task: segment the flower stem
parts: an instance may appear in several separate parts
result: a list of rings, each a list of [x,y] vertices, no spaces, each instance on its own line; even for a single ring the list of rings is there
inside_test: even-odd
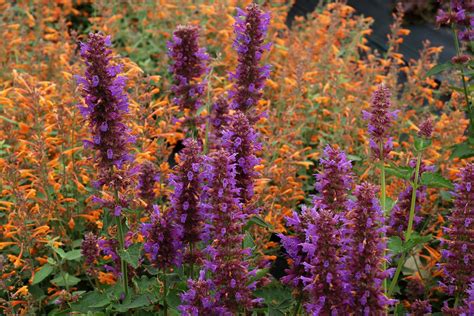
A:
[[[302,294],[301,294],[298,296],[297,303],[294,309],[293,316],[295,316],[299,315],[300,310],[301,308],[302,298]]]
[[[123,283],[123,289],[126,297],[128,294],[128,269],[127,264],[123,258],[121,256],[120,260],[121,264],[122,279]],[[116,218],[117,222],[118,232],[119,245],[121,250],[125,250],[124,243],[124,233],[123,224],[121,216],[117,216]]]
[[[167,316],[168,314],[168,307],[167,298],[168,290],[167,281],[166,270],[164,270],[163,276],[164,276],[163,280],[164,290],[164,295],[163,299],[164,305],[164,316]]]
[[[115,218],[117,222],[118,234],[118,238],[120,250],[124,251],[125,250],[124,233],[123,220],[121,214],[120,216],[116,216]],[[121,254],[120,259],[121,269],[123,285],[123,289],[126,297],[128,296],[128,267],[127,265]],[[119,203],[119,198],[118,191],[116,188],[115,193],[115,197],[116,203]]]
[[[410,208],[408,227],[405,233],[405,244],[410,238],[413,230],[413,226],[415,211],[416,199],[416,195],[418,187],[419,173],[421,162],[422,151],[418,151],[414,180],[412,184],[412,192]],[[388,296],[392,296],[394,288],[398,281],[399,276],[406,259],[406,253],[404,252],[398,262],[397,268],[394,276],[391,282],[388,292]]]

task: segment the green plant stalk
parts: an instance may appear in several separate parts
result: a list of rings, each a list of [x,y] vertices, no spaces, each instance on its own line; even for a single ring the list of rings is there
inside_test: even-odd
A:
[[[211,68],[211,69],[208,76],[207,99],[206,106],[208,118],[206,119],[205,134],[205,139],[203,149],[203,153],[205,156],[208,152],[209,150],[209,140],[210,124],[211,104],[212,103],[211,96],[211,88],[212,90],[211,81],[211,76],[213,72],[213,68]]]
[[[420,151],[417,156],[417,160],[415,170],[415,176],[414,181],[412,185],[412,192],[410,208],[408,227],[405,233],[405,243],[410,239],[413,229],[413,224],[415,212],[416,199],[416,195],[418,187],[419,173],[421,162],[422,151]],[[398,262],[397,268],[394,276],[391,282],[388,292],[389,298],[393,293],[394,288],[398,281],[399,276],[406,259],[406,253],[404,252]]]
[[[122,277],[123,285],[123,289],[126,297],[127,295],[128,297],[128,269],[127,264],[123,258],[122,257],[120,258]],[[124,235],[123,222],[121,217],[117,215],[116,219],[117,221],[118,233],[119,245],[121,250],[123,251],[125,250],[124,245]]]
[[[299,314],[301,307],[302,299],[302,295],[301,295],[298,297],[297,304],[295,307],[293,315],[294,316],[300,315]]]
[[[128,267],[126,261],[120,255],[121,272],[122,274],[123,288],[126,298],[128,295]],[[125,249],[124,244],[124,232],[123,221],[121,216],[116,216],[115,218],[117,222],[119,247],[123,252]],[[117,188],[115,191],[115,199],[118,203],[119,199]]]

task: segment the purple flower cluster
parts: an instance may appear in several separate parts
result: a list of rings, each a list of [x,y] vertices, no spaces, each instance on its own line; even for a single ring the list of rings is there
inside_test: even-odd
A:
[[[199,200],[201,193],[201,167],[202,163],[201,148],[197,141],[191,139],[187,139],[182,143],[185,147],[180,151],[179,158],[179,164],[174,168],[174,172],[170,176],[170,185],[174,187],[174,191],[170,197],[171,206],[179,221],[179,225],[183,226],[183,242],[187,244],[197,242],[201,240],[202,222],[204,218],[199,204]]]
[[[459,39],[465,41],[469,42],[474,40],[474,14],[473,16],[474,8],[474,0],[450,0],[449,3],[450,7],[448,13],[444,10],[440,9],[436,18],[436,22],[439,24],[444,24],[449,25],[453,24],[457,26],[460,30],[458,34]]]
[[[258,174],[254,169],[260,160],[256,157],[255,153],[262,148],[257,139],[259,137],[243,112],[237,111],[229,118],[228,127],[222,134],[222,146],[230,153],[235,154],[235,158],[237,163],[236,168],[236,175],[237,187],[239,190],[239,196],[244,204],[247,204],[252,198],[254,194],[254,181]],[[249,213],[253,213],[253,211],[245,209],[244,212]]]
[[[81,253],[85,260],[85,265],[88,267],[86,272],[90,275],[94,275],[94,263],[98,260],[99,256],[99,252],[97,236],[91,232],[88,232],[85,236],[82,242],[81,247]]]
[[[121,178],[114,170],[114,166],[120,169],[124,163],[133,159],[128,152],[129,144],[134,142],[134,138],[130,136],[130,130],[123,121],[128,110],[128,97],[125,91],[126,78],[118,75],[122,69],[122,65],[112,63],[111,50],[106,47],[112,46],[110,38],[98,33],[90,33],[87,43],[81,43],[80,53],[87,66],[85,77],[76,76],[77,81],[81,88],[81,92],[86,106],[78,105],[82,115],[88,120],[92,135],[92,140],[84,140],[85,147],[96,149],[98,153],[96,159],[99,169],[99,178],[96,185],[111,184],[119,188],[122,183]]]
[[[235,81],[234,88],[229,95],[232,98],[231,107],[244,112],[252,123],[259,119],[252,111],[261,97],[265,81],[268,77],[270,72],[270,65],[259,66],[259,63],[265,50],[269,50],[270,43],[264,44],[265,39],[270,21],[270,16],[268,12],[263,12],[257,4],[250,4],[245,11],[237,8],[236,20],[234,26],[234,32],[236,36],[233,45],[238,54],[238,65],[235,73],[231,73],[230,77]]]
[[[172,41],[168,42],[168,54],[171,60],[170,72],[174,75],[174,84],[172,87],[172,91],[175,95],[173,102],[183,110],[188,109],[190,112],[191,116],[202,106],[202,102],[201,98],[205,91],[206,82],[200,81],[202,76],[208,72],[207,62],[209,58],[204,48],[200,48],[199,43],[199,27],[194,25],[179,25],[173,34]]]
[[[397,115],[397,111],[391,111],[391,94],[389,90],[385,85],[381,84],[373,94],[371,102],[371,107],[370,111],[363,111],[364,118],[369,121],[368,126],[368,132],[370,136],[370,146],[373,156],[377,159],[386,159],[393,147],[392,139],[389,135],[390,129]]]
[[[151,217],[151,222],[142,224],[141,229],[141,233],[145,241],[144,244],[144,251],[151,263],[156,267],[164,271],[169,268],[182,263],[182,238],[183,230],[181,225],[177,224],[176,215],[172,210],[162,213],[156,205],[154,205]]]
[[[433,122],[431,118],[425,119],[427,120],[422,121],[419,127],[418,136],[428,139],[429,139],[432,137],[433,129],[434,129]]]
[[[188,286],[189,290],[181,295],[182,302],[185,303],[178,307],[179,311],[188,316],[211,315],[229,315],[229,312],[223,307],[216,306],[214,298],[211,294],[214,287],[213,282],[205,278],[205,271],[201,270],[199,280],[188,280]]]
[[[388,276],[386,271],[382,269],[384,258],[384,252],[386,245],[383,235],[386,229],[384,225],[384,217],[377,196],[378,189],[373,185],[369,183],[363,183],[356,188],[354,193],[356,201],[348,201],[347,226],[346,233],[349,240],[347,259],[348,274],[351,280],[351,287],[353,292],[354,306],[353,312],[358,315],[378,315],[384,314],[385,308],[390,302],[384,294],[382,285],[384,279]]]
[[[307,256],[307,261],[303,262],[303,266],[308,275],[300,277],[304,285],[304,291],[308,294],[309,301],[305,306],[308,312],[313,315],[342,315],[348,312],[347,307],[351,305],[352,299],[344,260],[341,255],[342,239],[342,232],[339,226],[341,219],[339,214],[335,214],[332,210],[314,207],[306,210],[305,216],[311,220],[306,230],[305,241],[301,244],[302,250]]]
[[[146,204],[147,210],[151,212],[153,209],[153,204],[155,200],[156,196],[154,189],[155,183],[159,181],[160,177],[156,167],[152,162],[147,161],[141,164],[140,169],[137,190],[138,188],[138,195]]]
[[[411,304],[410,309],[410,316],[422,316],[426,315],[431,314],[432,310],[430,302],[427,300],[416,300]]]
[[[248,270],[248,264],[244,262],[244,257],[249,254],[248,250],[241,248],[243,237],[241,232],[244,216],[239,202],[235,179],[236,175],[235,155],[230,155],[224,149],[210,154],[205,160],[203,173],[205,178],[203,206],[206,211],[206,217],[208,221],[205,226],[205,240],[212,242],[204,251],[208,255],[208,259],[204,261],[204,270],[211,276],[206,284],[209,290],[212,289],[211,296],[206,299],[207,304],[202,304],[203,297],[196,300],[197,291],[196,287],[206,280],[191,282],[189,290],[182,296],[183,302],[180,310],[197,310],[200,316],[207,310],[202,308],[209,308],[220,315],[231,315],[242,309],[249,309],[256,303],[251,297],[255,284],[248,285],[250,274]],[[198,306],[192,305],[198,301]]]
[[[304,295],[305,301],[309,300],[307,310],[314,315],[332,313],[343,313],[352,300],[350,293],[348,280],[345,272],[344,241],[342,228],[344,221],[343,212],[347,203],[347,195],[352,185],[352,178],[351,165],[343,152],[328,146],[325,150],[321,163],[323,168],[320,174],[316,176],[317,181],[316,188],[321,194],[313,199],[314,207],[310,208],[304,206],[300,216],[295,211],[292,217],[287,218],[288,225],[294,229],[294,235],[290,236],[279,235],[289,257],[292,261],[289,269],[286,270],[287,275],[282,278],[282,282],[290,285],[297,289],[299,295]]]
[[[347,193],[351,190],[353,183],[353,175],[351,162],[347,158],[344,152],[332,147],[329,144],[324,150],[324,156],[319,160],[323,170],[318,174],[315,175],[316,179],[315,189],[319,194],[314,198],[313,202],[320,207],[330,209],[335,212],[338,212],[344,210],[347,199]]]
[[[218,148],[220,146],[220,142],[222,137],[223,130],[227,128],[228,123],[229,119],[229,104],[227,98],[220,96],[213,104],[211,110],[210,116],[209,118],[211,127],[210,140],[210,144],[214,144],[214,148]]]
[[[447,236],[443,243],[447,245],[447,249],[443,250],[442,254],[445,262],[443,268],[445,276],[444,281],[448,293],[462,295],[466,290],[469,285],[474,279],[474,271],[472,268],[474,261],[474,192],[473,188],[474,184],[474,165],[472,163],[461,169],[459,176],[459,180],[455,185],[455,197],[454,208],[451,214],[448,218],[450,225],[445,231]]]

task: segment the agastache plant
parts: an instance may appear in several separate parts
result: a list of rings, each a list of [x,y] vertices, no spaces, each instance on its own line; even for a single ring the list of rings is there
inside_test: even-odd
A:
[[[84,98],[85,106],[79,105],[80,111],[88,122],[92,136],[92,140],[84,140],[85,147],[94,149],[97,153],[95,158],[99,173],[96,185],[100,189],[104,184],[114,189],[114,201],[108,201],[95,197],[95,201],[100,203],[105,207],[112,210],[117,222],[119,247],[124,250],[124,219],[120,216],[123,208],[128,204],[125,198],[120,196],[120,190],[126,188],[128,176],[123,168],[125,163],[132,160],[129,150],[130,143],[134,143],[134,139],[130,134],[130,130],[126,125],[126,116],[128,112],[128,97],[125,91],[126,77],[118,75],[122,69],[122,65],[112,63],[112,51],[108,48],[111,44],[111,38],[100,33],[90,33],[86,43],[81,43],[80,53],[86,65],[85,77],[75,76],[81,88],[81,93]],[[128,280],[127,263],[120,258],[120,268],[123,281],[123,289],[126,295],[128,292]]]
[[[179,162],[170,176],[170,185],[174,187],[174,191],[170,197],[171,207],[176,214],[179,223],[183,228],[183,234],[182,239],[183,243],[189,247],[189,251],[186,255],[186,261],[192,264],[196,262],[198,258],[197,254],[194,250],[195,244],[201,240],[201,234],[203,225],[204,215],[199,202],[201,194],[201,170],[202,166],[201,147],[197,141],[192,139],[186,139],[183,143],[184,147],[179,154]],[[192,275],[192,267],[189,275]]]
[[[229,153],[235,154],[237,175],[236,176],[237,187],[239,190],[239,196],[246,209],[243,211],[250,214],[256,211],[249,209],[250,205],[247,205],[254,195],[254,182],[259,173],[254,168],[260,161],[255,155],[257,151],[261,149],[261,145],[258,141],[258,135],[248,120],[244,113],[240,111],[236,111],[230,118],[228,124],[228,129],[222,132],[222,147],[226,149]]]
[[[279,235],[289,257],[292,261],[289,269],[285,270],[287,274],[281,281],[295,288],[298,303],[295,307],[295,314],[298,314],[301,302],[307,302],[305,306],[309,312],[317,315],[333,312],[343,313],[352,300],[349,288],[349,281],[345,272],[345,260],[346,242],[342,230],[345,220],[344,215],[347,201],[347,196],[352,186],[352,167],[344,152],[328,145],[321,160],[322,171],[316,175],[316,188],[319,193],[313,200],[314,206],[310,208],[304,206],[300,215],[294,211],[292,216],[287,218],[287,224],[296,232],[291,236]]]
[[[185,118],[185,122],[195,129],[196,111],[203,105],[202,98],[205,92],[206,82],[201,79],[208,71],[207,63],[209,57],[204,48],[199,47],[199,27],[194,25],[181,25],[176,28],[173,34],[172,40],[167,44],[168,48],[168,54],[171,60],[170,71],[173,76],[174,82],[171,89],[175,96],[172,102],[179,106],[182,111],[186,111],[188,117]]]
[[[229,110],[229,103],[227,98],[223,96],[219,96],[213,104],[211,108],[209,120],[211,129],[210,134],[210,142],[214,148],[219,148],[221,144],[220,144],[222,136],[223,131],[226,129],[229,122],[230,117]]]
[[[455,195],[454,209],[448,218],[450,225],[445,230],[446,236],[442,241],[447,247],[442,253],[444,262],[443,269],[445,275],[443,285],[449,294],[454,295],[456,299],[454,305],[455,309],[461,301],[462,296],[467,289],[469,285],[474,279],[474,271],[472,268],[474,260],[474,164],[470,163],[459,171],[459,180],[455,185],[454,197]]]
[[[149,212],[153,212],[153,205],[155,201],[156,197],[154,190],[155,183],[159,182],[160,178],[159,172],[158,172],[156,167],[153,163],[149,161],[144,161],[140,166],[139,176],[137,190],[138,188],[138,195],[146,204],[146,208]]]
[[[248,264],[244,261],[245,257],[250,254],[248,249],[242,249],[243,236],[242,232],[243,220],[247,217],[243,213],[238,197],[238,191],[235,178],[236,174],[235,155],[230,155],[224,150],[220,150],[207,156],[204,166],[205,184],[203,195],[205,206],[207,222],[205,228],[205,240],[212,243],[203,251],[208,255],[204,262],[204,270],[209,276],[209,287],[212,291],[206,301],[209,306],[204,306],[201,298],[197,307],[192,305],[198,303],[195,299],[195,294],[199,290],[195,287],[206,281],[202,278],[198,281],[191,281],[189,290],[182,296],[183,304],[180,310],[198,310],[200,316],[210,305],[212,312],[221,315],[232,315],[240,311],[251,309],[257,301],[252,298],[252,291],[255,287],[254,283],[250,284],[249,279],[251,275],[248,270]]]
[[[344,211],[348,193],[352,187],[353,181],[352,164],[347,158],[344,152],[337,149],[329,145],[328,144],[324,150],[324,156],[320,160],[322,170],[320,173],[315,175],[316,179],[315,189],[319,194],[315,196],[313,202],[321,207],[330,209],[335,212]]]
[[[230,75],[231,79],[234,80],[234,88],[230,91],[229,95],[231,99],[231,108],[242,111],[248,118],[252,125],[259,118],[255,111],[255,107],[263,94],[262,90],[270,72],[270,65],[259,66],[263,53],[270,48],[270,43],[264,43],[270,21],[270,14],[261,10],[257,4],[251,3],[244,12],[238,7],[234,27],[235,39],[233,45],[237,52],[238,56],[238,64],[235,72]]]
[[[383,281],[388,275],[383,266],[386,243],[383,237],[385,233],[384,218],[377,196],[378,188],[371,184],[366,182],[356,187],[354,194],[357,201],[350,201],[347,203],[349,211],[346,216],[345,232],[348,244],[348,252],[346,258],[346,263],[350,280],[354,306],[351,311],[358,315],[376,315],[383,314],[387,306],[390,302],[384,294]]]

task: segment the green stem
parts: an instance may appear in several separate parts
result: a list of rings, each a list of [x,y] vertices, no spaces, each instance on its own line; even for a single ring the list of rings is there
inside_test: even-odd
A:
[[[122,276],[123,285],[123,289],[126,297],[127,295],[128,297],[128,269],[126,261],[121,257],[120,259]],[[119,245],[121,250],[123,251],[125,250],[124,245],[124,232],[122,218],[119,216],[116,217],[117,222],[118,232]]]
[[[194,243],[191,242],[190,245],[190,257],[191,261],[190,265],[189,278],[192,279],[194,278],[194,262],[193,257],[194,247]]]
[[[123,288],[126,298],[128,295],[128,267],[126,261],[120,255],[121,272],[122,274]],[[120,250],[124,251],[125,250],[124,233],[123,221],[122,216],[117,216],[115,217],[117,224],[118,232],[118,238]],[[118,204],[119,201],[118,190],[115,190],[115,199]]]
[[[405,243],[410,239],[413,229],[413,225],[415,212],[416,199],[416,195],[418,187],[419,173],[421,161],[422,152],[420,151],[417,156],[417,160],[415,170],[415,174],[414,181],[412,185],[412,192],[410,208],[408,227],[405,233]],[[394,288],[398,281],[399,276],[406,259],[406,253],[404,252],[398,262],[397,268],[394,276],[391,282],[388,292],[389,298],[393,293]]]
[[[301,293],[298,297],[297,301],[297,305],[295,307],[293,314],[293,316],[295,316],[299,315],[299,314],[301,307],[302,300],[302,296]]]
[[[458,292],[455,297],[454,308],[458,307],[460,299],[460,295]]]
[[[410,208],[409,219],[407,230],[405,236],[405,241],[407,241],[410,239],[413,228],[413,224],[415,212],[416,199],[416,195],[418,187],[419,173],[421,162],[421,155],[422,155],[421,151],[417,154],[417,159],[415,171],[415,176],[414,181],[412,187],[412,192]]]

